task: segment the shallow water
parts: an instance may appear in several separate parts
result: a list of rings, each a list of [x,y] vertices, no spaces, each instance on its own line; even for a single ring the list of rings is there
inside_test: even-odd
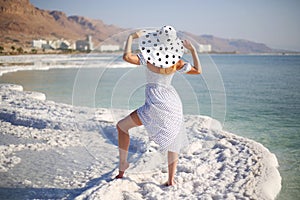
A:
[[[299,164],[300,150],[298,142],[300,138],[300,93],[299,89],[300,83],[300,56],[291,56],[217,55],[205,56],[201,56],[204,74],[200,76],[175,75],[173,83],[182,99],[185,113],[207,115],[214,117],[223,123],[224,129],[239,135],[253,139],[261,143],[275,153],[279,161],[283,187],[278,199],[297,199],[300,195],[299,188],[300,178],[299,174],[300,170]],[[24,89],[43,92],[47,95],[47,99],[65,103],[83,106],[134,109],[144,102],[144,81],[143,68],[126,68],[119,56],[95,55],[86,60],[82,60],[82,56],[64,57],[60,59],[53,57],[41,57],[38,64],[43,66],[48,65],[65,65],[69,67],[81,65],[87,67],[87,69],[80,68],[76,69],[51,69],[47,71],[22,71],[5,74],[0,78],[0,83],[14,83],[23,85]],[[33,61],[26,57],[27,62]],[[21,63],[23,57],[18,57]],[[113,68],[106,68],[111,66],[116,63]],[[217,67],[214,70],[214,61]],[[96,64],[100,68],[94,68]],[[104,57],[108,59],[104,62]]]

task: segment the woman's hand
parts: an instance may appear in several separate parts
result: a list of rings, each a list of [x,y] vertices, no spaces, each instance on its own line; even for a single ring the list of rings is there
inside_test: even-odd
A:
[[[137,38],[141,37],[141,36],[143,32],[144,31],[140,30],[138,31],[137,31],[131,34],[131,35],[133,39],[137,39]]]
[[[189,40],[183,40],[183,46],[190,51],[195,51],[195,48]]]

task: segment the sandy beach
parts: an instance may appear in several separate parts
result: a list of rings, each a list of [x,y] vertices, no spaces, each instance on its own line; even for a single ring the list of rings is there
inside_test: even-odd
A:
[[[31,91],[24,91],[21,85],[1,84],[0,89],[1,156],[0,163],[0,199],[165,199],[275,199],[281,188],[281,179],[278,169],[278,163],[276,157],[269,150],[259,143],[222,130],[220,123],[210,117],[195,115],[185,115],[185,122],[190,144],[180,156],[176,177],[177,186],[167,188],[162,185],[167,179],[167,173],[166,156],[159,153],[156,144],[149,142],[147,135],[143,127],[135,128],[131,133],[131,143],[129,155],[130,166],[123,180],[112,180],[118,171],[117,131],[115,127],[116,121],[131,111],[125,110],[114,110],[79,107],[47,101],[44,94]]]

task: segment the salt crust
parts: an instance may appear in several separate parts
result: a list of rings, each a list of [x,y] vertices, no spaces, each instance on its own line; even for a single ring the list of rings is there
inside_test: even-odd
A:
[[[35,92],[23,91],[22,86],[5,84],[0,87],[0,136],[1,140],[0,151],[0,187],[18,188],[22,187],[27,189],[14,194],[26,199],[42,198],[61,199],[75,198],[80,199],[275,199],[281,188],[281,178],[277,169],[278,163],[275,155],[259,143],[222,130],[221,125],[210,117],[205,116],[185,115],[185,122],[190,144],[180,156],[176,177],[177,186],[172,187],[161,186],[167,179],[166,157],[157,152],[157,146],[149,141],[143,127],[135,128],[131,133],[131,143],[129,155],[131,166],[122,180],[111,180],[117,173],[117,133],[115,127],[115,122],[130,111],[126,111],[77,107],[45,100],[45,95]],[[5,197],[12,195],[9,191],[0,190],[0,196]]]

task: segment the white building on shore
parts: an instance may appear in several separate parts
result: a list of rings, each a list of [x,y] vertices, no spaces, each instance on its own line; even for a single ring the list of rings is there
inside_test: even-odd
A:
[[[60,49],[65,50],[70,49],[71,45],[70,42],[69,42],[66,40],[60,39],[62,40],[59,40],[49,41],[49,44],[52,49]]]
[[[108,52],[119,51],[120,50],[120,46],[118,45],[106,44],[108,45],[101,45],[99,48],[100,51],[103,52]]]
[[[71,43],[68,41],[63,39],[55,40],[51,40],[49,41],[40,39],[38,40],[33,40],[32,42],[32,46],[33,48],[44,49],[51,49],[55,50],[59,49],[64,50],[71,49],[75,49],[73,44],[72,46]]]
[[[33,40],[32,42],[32,46],[33,48],[37,48],[42,49],[44,44],[45,46],[48,42],[45,40],[40,39],[38,40]]]
[[[88,50],[90,51],[94,49],[92,40],[92,36],[88,35],[86,39],[87,40],[80,40],[76,41],[76,50],[83,51],[88,51]]]
[[[203,52],[211,52],[212,50],[212,46],[209,44],[199,44],[198,47],[198,51],[202,53]]]

